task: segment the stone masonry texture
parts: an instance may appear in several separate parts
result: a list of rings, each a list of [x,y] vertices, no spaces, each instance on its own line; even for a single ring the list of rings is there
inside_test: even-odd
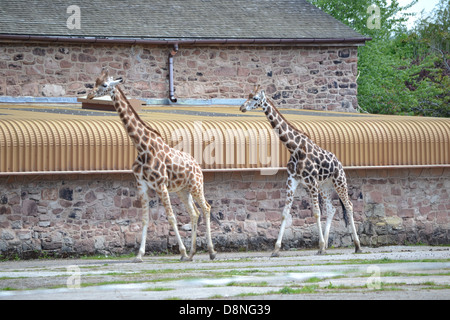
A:
[[[137,253],[140,243],[142,211],[137,195],[135,179],[131,174],[113,174],[109,175],[65,175],[0,177],[0,254],[2,258],[52,256],[73,256],[97,254],[116,254]],[[449,244],[450,210],[450,169],[435,169],[363,170],[347,170],[350,197],[354,206],[356,226],[363,246],[373,246],[403,244]],[[213,241],[218,252],[252,250],[271,250],[278,234],[285,197],[286,171],[281,171],[274,175],[262,175],[258,172],[205,172],[205,183],[206,197],[212,207],[212,231]],[[283,241],[283,249],[298,248],[316,248],[318,244],[317,226],[311,212],[311,203],[304,189],[299,188],[291,211],[292,217],[288,222]],[[146,252],[179,252],[176,240],[158,198],[153,194]],[[341,247],[353,246],[349,228],[345,227],[339,203],[335,194],[334,204],[337,209],[330,235],[330,246]],[[171,199],[182,237],[188,248],[190,244],[190,231],[189,218],[182,204],[174,194]],[[206,250],[204,219],[199,219],[198,246]],[[326,212],[322,211],[322,222],[326,220]]]
[[[260,84],[271,98],[282,107],[320,110],[355,111],[357,107],[357,47],[255,46],[181,46],[174,59],[174,79],[175,95],[180,99],[245,99],[256,84]],[[20,43],[1,43],[0,48],[0,96],[65,97],[75,97],[84,95],[92,86],[103,67],[108,67],[111,75],[125,78],[124,88],[129,97],[146,99],[159,98],[168,98],[168,55],[172,46],[131,46],[119,45]]]

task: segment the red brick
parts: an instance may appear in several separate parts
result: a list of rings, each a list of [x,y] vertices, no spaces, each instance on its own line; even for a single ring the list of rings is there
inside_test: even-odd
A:
[[[391,194],[394,195],[401,196],[402,194],[402,189],[398,187],[392,187],[391,190]]]
[[[276,221],[281,220],[281,212],[271,211],[267,211],[265,215],[267,221]]]
[[[398,217],[407,218],[413,218],[414,216],[414,209],[401,209],[398,215],[400,216]]]
[[[264,191],[258,191],[256,197],[257,200],[263,200],[267,199],[267,193]]]
[[[36,216],[37,214],[37,206],[36,201],[32,200],[23,200],[21,213],[24,215],[31,216]]]
[[[443,224],[441,225],[448,224],[449,220],[449,214],[447,212],[441,211],[437,213],[436,222],[439,224]]]
[[[367,201],[369,203],[374,203],[379,204],[383,203],[383,194],[381,191],[375,190],[373,191],[372,191],[368,194]]]
[[[294,227],[295,226],[304,226],[305,224],[305,219],[293,219],[292,223]]]
[[[426,206],[424,207],[420,207],[419,210],[420,214],[425,215],[426,215],[432,210],[431,206]]]
[[[269,199],[277,199],[277,200],[281,198],[281,194],[280,190],[275,190],[277,191],[267,192],[267,194]]]
[[[244,198],[248,200],[252,200],[256,199],[256,192],[252,191],[248,191],[247,193],[246,191]]]

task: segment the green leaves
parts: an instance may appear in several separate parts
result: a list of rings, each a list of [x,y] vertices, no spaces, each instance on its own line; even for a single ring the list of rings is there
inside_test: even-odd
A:
[[[391,31],[395,30],[401,27],[407,19],[409,15],[403,12],[419,1],[417,0],[411,0],[411,3],[402,8],[397,0],[393,0],[389,1],[385,0],[308,0],[314,5],[331,15],[338,20],[351,27],[358,32],[362,34],[376,39],[388,37]],[[379,28],[373,28],[369,25],[375,21],[372,19],[379,19]],[[368,8],[375,6],[380,9],[376,12]],[[378,18],[375,16],[379,14]]]
[[[384,0],[310,0],[310,2],[362,34],[370,36],[374,39],[358,49],[358,67],[360,74],[358,81],[358,100],[360,108],[370,113],[419,115],[424,116],[450,117],[450,54],[450,10],[450,0],[441,0],[430,16],[422,16],[413,30],[407,30],[404,24],[409,15],[404,12],[418,1],[412,1],[409,5],[402,7],[397,0],[388,1]],[[379,8],[379,17],[374,16],[375,12],[369,7],[374,4]],[[373,19],[379,19],[380,28],[374,28]]]

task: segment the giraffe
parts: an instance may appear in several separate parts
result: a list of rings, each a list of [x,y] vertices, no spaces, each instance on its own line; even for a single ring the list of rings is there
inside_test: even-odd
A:
[[[201,206],[205,220],[207,243],[210,259],[214,259],[216,254],[211,240],[210,219],[210,206],[204,197],[203,182],[203,174],[199,165],[191,155],[169,147],[158,132],[142,120],[130,104],[118,84],[123,82],[122,77],[115,80],[109,76],[108,70],[103,69],[100,76],[96,81],[93,89],[88,95],[88,99],[104,96],[109,94],[114,102],[114,106],[120,117],[127,133],[133,142],[138,154],[132,168],[137,184],[137,188],[143,211],[143,227],[139,252],[133,262],[141,262],[144,255],[149,218],[149,190],[153,189],[159,197],[165,209],[168,220],[175,233],[181,255],[181,260],[191,261],[196,251],[196,242],[197,224],[200,214],[195,204],[194,200]],[[190,252],[188,257],[177,227],[177,223],[170,203],[169,192],[176,192],[188,211],[190,216],[192,231]]]
[[[332,204],[332,192],[334,187],[338,195],[344,212],[344,217],[347,223],[347,214],[350,221],[356,253],[362,252],[353,217],[353,206],[349,199],[345,173],[341,163],[334,154],[321,148],[313,142],[307,134],[293,127],[283,116],[266,96],[264,90],[260,90],[260,86],[256,86],[239,110],[245,112],[261,107],[272,127],[278,134],[279,138],[291,154],[287,167],[288,177],[286,186],[287,190],[287,196],[282,216],[282,221],[279,233],[272,256],[279,256],[283,234],[293,201],[295,192],[299,184],[306,188],[312,200],[312,210],[318,224],[319,236],[319,249],[318,254],[325,254],[328,246],[329,233],[335,210]],[[326,204],[327,214],[325,231],[323,235],[320,218],[319,194]]]

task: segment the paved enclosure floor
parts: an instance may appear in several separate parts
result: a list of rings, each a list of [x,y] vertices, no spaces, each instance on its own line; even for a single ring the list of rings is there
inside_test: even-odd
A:
[[[279,258],[271,258],[269,252],[218,253],[216,260],[210,261],[207,254],[197,254],[192,262],[180,262],[178,256],[169,255],[157,256],[146,256],[143,263],[131,263],[132,258],[102,258],[12,261],[0,262],[0,299],[195,299],[332,299],[450,299],[450,247],[426,246],[390,246],[377,248],[364,248],[363,254],[354,254],[352,248],[342,249],[329,249],[326,255],[318,256],[314,250],[283,251]]]

